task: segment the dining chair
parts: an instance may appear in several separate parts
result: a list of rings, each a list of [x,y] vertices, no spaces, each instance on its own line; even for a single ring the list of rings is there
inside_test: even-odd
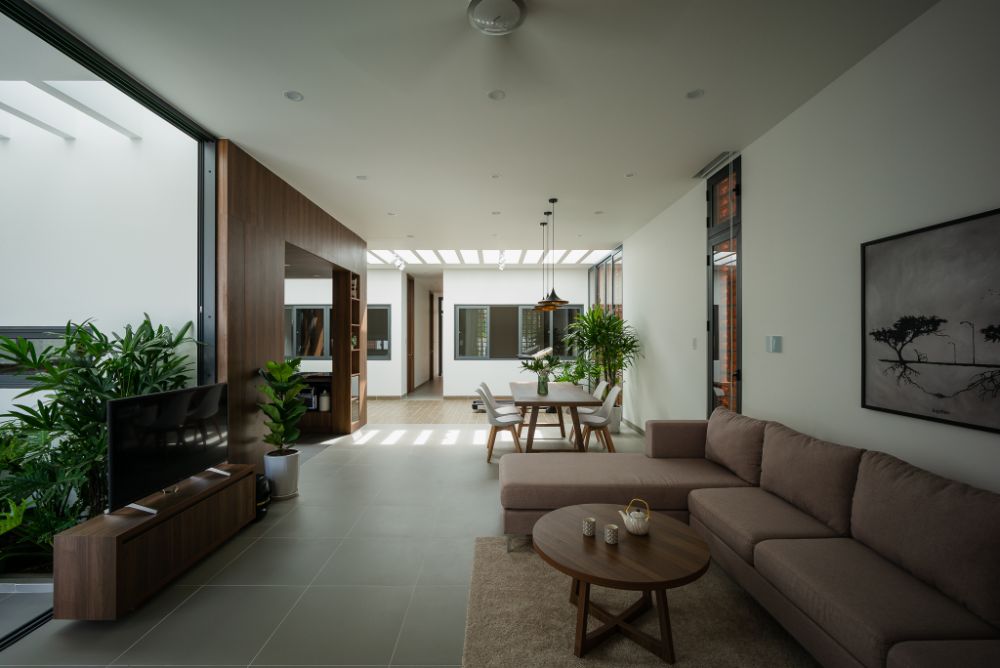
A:
[[[608,385],[607,380],[601,380],[591,395],[598,399],[603,399],[605,391]],[[579,415],[588,414],[595,414],[601,407],[578,407],[577,411]]]
[[[609,453],[616,452],[608,427],[612,410],[621,391],[620,385],[611,388],[601,407],[593,414],[579,416],[583,430],[584,451],[588,450],[591,433],[596,433],[598,440],[602,442]]]
[[[518,407],[508,404],[499,404],[496,400],[489,387],[484,381],[479,386],[485,396],[485,401],[491,405],[496,413],[500,415],[513,415],[511,414],[523,415],[523,411]]]
[[[475,388],[482,400],[487,413],[488,421],[491,426],[487,446],[487,462],[490,464],[497,433],[509,429],[513,438],[516,451],[522,452],[518,431],[523,422],[523,417],[519,414],[510,414],[504,415],[498,414],[482,388]]]

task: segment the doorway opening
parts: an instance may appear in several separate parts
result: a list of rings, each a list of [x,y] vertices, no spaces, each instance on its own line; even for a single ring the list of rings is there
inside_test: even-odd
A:
[[[741,230],[740,157],[709,178],[707,196],[708,206],[707,264],[708,270],[708,330],[710,343],[708,347],[708,414],[720,406],[739,413],[741,409],[742,364],[741,349],[741,274],[740,270]]]

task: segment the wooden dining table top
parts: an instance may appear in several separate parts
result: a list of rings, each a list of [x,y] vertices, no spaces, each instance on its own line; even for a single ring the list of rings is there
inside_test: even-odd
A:
[[[510,382],[511,392],[514,405],[519,406],[600,406],[603,402],[595,397],[589,392],[576,384],[565,382],[549,382],[547,395],[538,395],[536,382]]]

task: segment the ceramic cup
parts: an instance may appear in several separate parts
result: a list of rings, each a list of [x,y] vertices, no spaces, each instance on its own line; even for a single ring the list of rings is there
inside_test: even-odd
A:
[[[596,525],[597,521],[596,518],[590,517],[583,519],[582,524],[582,531],[583,535],[591,537],[595,536],[596,530]]]
[[[617,544],[619,541],[619,529],[618,525],[612,524],[606,524],[604,527],[604,539],[607,544]]]

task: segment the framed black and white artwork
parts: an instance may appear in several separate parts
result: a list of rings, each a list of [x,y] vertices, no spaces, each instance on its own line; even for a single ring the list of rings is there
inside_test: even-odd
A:
[[[862,244],[862,407],[1000,433],[1000,209],[990,211]]]

